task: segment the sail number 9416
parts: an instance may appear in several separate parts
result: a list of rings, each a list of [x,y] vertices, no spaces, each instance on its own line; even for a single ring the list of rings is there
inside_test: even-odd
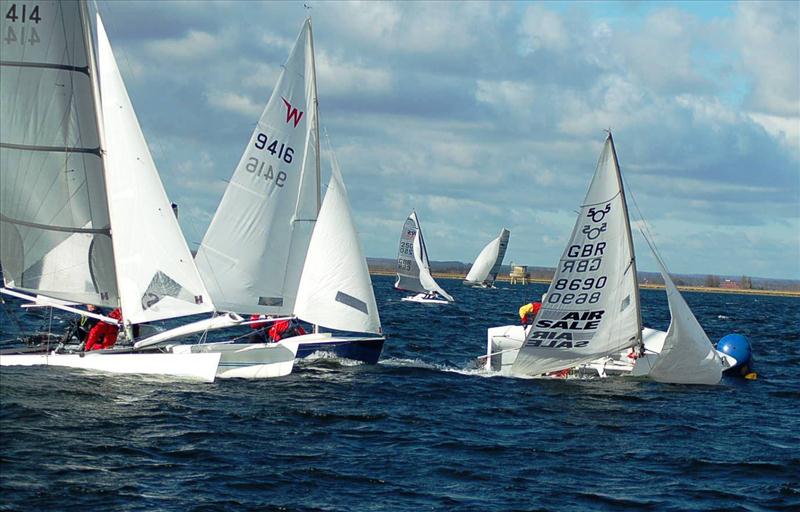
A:
[[[262,177],[266,180],[274,180],[276,186],[283,187],[287,176],[286,172],[280,170],[276,172],[273,170],[273,166],[261,161],[254,157],[250,157],[245,167],[246,171],[252,173],[257,177]],[[265,164],[267,168],[265,170]]]
[[[258,133],[254,144],[257,149],[269,152],[289,165],[293,161],[294,149],[291,147],[274,139],[270,142],[268,136],[263,133]]]

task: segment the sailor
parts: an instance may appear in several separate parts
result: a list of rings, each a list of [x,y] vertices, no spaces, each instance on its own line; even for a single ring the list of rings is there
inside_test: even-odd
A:
[[[82,315],[73,322],[64,342],[69,342],[69,340],[73,335],[82,343],[86,341],[89,333],[92,329],[99,321],[96,319],[86,315]],[[92,304],[86,304],[86,308],[88,312],[102,314],[98,308]]]
[[[119,331],[118,325],[115,325],[100,321],[89,331],[85,347],[85,351],[104,349],[111,348],[116,342]],[[122,319],[121,311],[118,307],[108,315],[111,319],[120,320]]]
[[[524,305],[519,308],[519,314],[522,325],[531,325],[542,306],[542,302],[536,301],[532,302]],[[546,294],[542,295],[542,300],[545,300]]]
[[[277,342],[283,339],[295,336],[306,334],[306,332],[302,326],[294,319],[285,319],[287,320],[276,321],[269,331],[269,337],[273,342]]]
[[[254,330],[247,337],[249,343],[264,343],[267,341],[266,332],[269,324],[271,316],[254,314],[249,319],[255,323],[250,324],[250,328]]]

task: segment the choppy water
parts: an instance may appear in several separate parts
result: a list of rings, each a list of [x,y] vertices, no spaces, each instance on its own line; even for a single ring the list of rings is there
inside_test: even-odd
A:
[[[437,306],[403,303],[387,277],[373,277],[384,326],[389,337],[379,366],[350,366],[320,361],[302,364],[287,378],[264,381],[224,381],[202,384],[139,377],[91,375],[68,369],[3,368],[0,374],[0,510],[620,510],[800,510],[800,303],[797,299],[693,293],[684,295],[713,341],[730,332],[745,333],[753,344],[760,381],[726,380],[718,387],[678,386],[631,380],[520,380],[482,375],[467,369],[469,360],[485,351],[485,328],[515,322],[517,306],[542,294],[544,286],[502,286],[497,290],[464,289],[455,281],[441,281],[459,300],[455,306]],[[664,292],[642,291],[645,324],[665,330],[669,319]],[[16,335],[16,325],[5,315],[0,318],[0,340]],[[23,320],[27,328],[40,326],[42,319],[29,312]]]

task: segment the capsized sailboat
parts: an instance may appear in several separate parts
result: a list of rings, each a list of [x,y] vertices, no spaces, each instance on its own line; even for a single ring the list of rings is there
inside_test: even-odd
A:
[[[106,315],[86,313],[74,304],[91,304],[108,308],[121,307],[122,323],[130,334],[136,324],[208,312],[214,309],[177,224],[128,96],[99,15],[97,19],[97,55],[92,42],[88,9],[85,2],[41,2],[25,17],[5,17],[0,22],[2,34],[27,32],[30,36],[0,47],[0,169],[0,258],[4,281],[3,293],[37,304],[85,314],[116,326],[117,320]],[[56,365],[116,373],[159,374],[214,381],[220,354],[168,353],[137,353],[120,341],[114,348],[83,353],[81,346],[69,342],[54,349],[48,341],[39,346],[4,350],[0,358],[0,365]]]
[[[717,384],[725,367],[735,363],[731,357],[716,351],[670,279],[660,259],[661,270],[665,280],[672,319],[668,333],[642,327],[639,293],[633,243],[623,185],[612,137],[609,133],[570,239],[563,253],[541,309],[532,326],[497,326],[488,330],[486,368],[521,377],[533,377],[568,370],[602,376],[625,374],[648,377],[663,382],[694,384]]]
[[[413,302],[446,304],[454,302],[454,298],[438,285],[431,275],[430,266],[422,230],[416,212],[412,210],[405,222],[402,230],[399,244],[397,264],[397,277],[394,285],[395,289],[417,292],[417,295],[403,298],[402,300]]]
[[[479,254],[462,284],[477,288],[492,288],[499,272],[507,249],[510,233],[506,228],[502,228],[499,236],[487,244]]]
[[[228,314],[226,322],[246,323],[238,314],[272,316],[276,320],[296,317],[315,324],[315,332],[282,340],[278,346],[294,344],[299,358],[318,352],[370,363],[378,362],[384,341],[370,280],[353,222],[341,174],[332,154],[332,178],[320,210],[320,144],[312,28],[310,17],[304,23],[278,80],[205,235],[195,259],[217,309],[238,315]],[[241,343],[237,340],[199,345],[206,350],[247,350],[255,358],[261,355],[271,359],[272,344]],[[368,336],[337,335],[318,331],[317,326],[346,331],[375,334]],[[167,333],[159,337],[138,342],[136,346],[162,345],[171,341]],[[221,366],[227,363],[224,351]],[[186,329],[175,333],[185,335]]]

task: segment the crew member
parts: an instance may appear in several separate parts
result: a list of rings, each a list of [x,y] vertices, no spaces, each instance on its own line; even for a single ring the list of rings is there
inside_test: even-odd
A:
[[[277,342],[283,339],[295,336],[306,334],[306,332],[302,326],[293,319],[288,319],[275,322],[269,331],[269,337],[273,342]]]
[[[85,347],[85,351],[104,349],[111,348],[116,342],[119,331],[118,325],[111,324],[100,321],[89,331]],[[118,307],[107,316],[118,321],[122,319],[121,311]]]
[[[269,324],[269,316],[254,314],[249,319],[255,323],[250,324],[250,328],[254,330],[248,335],[248,343],[264,343],[267,341],[266,334],[267,328]]]
[[[68,333],[64,342],[68,342],[73,334],[82,343],[86,341],[89,333],[92,329],[100,320],[85,315],[81,315],[78,319],[75,320],[70,331]],[[92,304],[86,304],[87,312],[103,314],[97,307]]]
[[[535,301],[524,305],[519,308],[519,314],[521,321],[522,325],[529,325],[533,324],[535,318],[541,308],[541,302]]]

